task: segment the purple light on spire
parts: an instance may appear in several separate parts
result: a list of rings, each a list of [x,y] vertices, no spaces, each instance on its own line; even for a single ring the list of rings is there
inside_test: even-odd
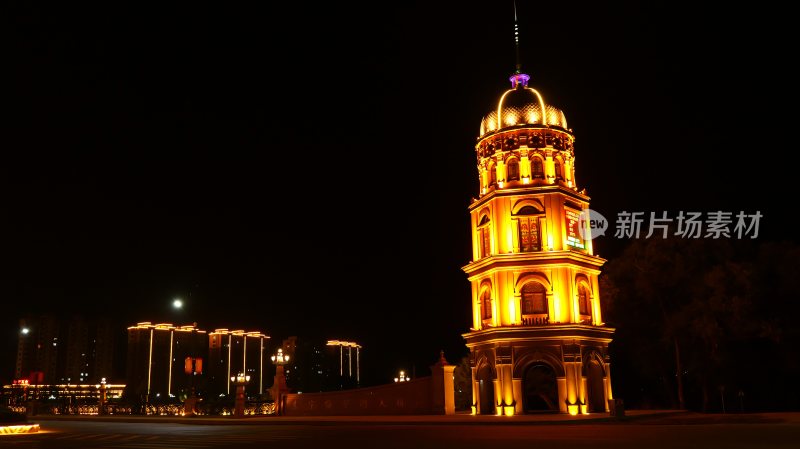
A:
[[[509,79],[512,84],[512,88],[517,88],[518,86],[527,87],[530,76],[526,74],[522,73],[514,73]]]

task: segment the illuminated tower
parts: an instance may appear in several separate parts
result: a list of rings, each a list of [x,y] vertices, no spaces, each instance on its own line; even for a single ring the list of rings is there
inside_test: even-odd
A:
[[[472,261],[463,268],[472,286],[473,325],[469,333],[464,334],[471,355],[474,411],[481,414],[515,414],[543,410],[558,411],[572,414],[608,411],[608,400],[612,398],[608,349],[614,329],[604,326],[600,308],[598,278],[604,259],[594,255],[591,240],[581,238],[579,213],[589,207],[589,197],[576,186],[575,171],[574,136],[562,111],[548,104],[539,92],[528,86],[529,76],[518,71],[510,78],[512,88],[503,93],[494,107],[482,120],[476,146],[480,196],[470,204],[473,251]]]

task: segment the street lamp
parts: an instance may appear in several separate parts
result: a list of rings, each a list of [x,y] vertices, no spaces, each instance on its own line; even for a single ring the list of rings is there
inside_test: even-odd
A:
[[[394,378],[394,382],[402,382],[409,381],[411,380],[410,376],[407,376],[405,372],[406,371],[401,370],[399,373],[399,377],[396,377]]]
[[[245,375],[242,373],[240,373],[235,376],[231,376],[231,382],[237,384],[243,383],[244,384],[248,383],[250,381],[250,377],[249,375]]]
[[[172,304],[174,309],[181,309],[183,306],[183,301],[179,298],[175,298]]]
[[[271,358],[272,362],[279,366],[286,365],[284,364],[288,363],[289,359],[290,358],[288,354],[283,354],[282,348],[279,348],[276,355],[271,356]]]
[[[105,415],[105,406],[107,399],[107,386],[106,377],[103,377],[100,383],[95,385],[99,393],[98,415]]]
[[[24,336],[25,335],[29,334],[30,330],[29,328],[25,327],[24,326],[21,330],[21,332]]]
[[[275,375],[271,393],[273,399],[276,405],[276,414],[282,414],[283,408],[281,404],[281,396],[285,393],[289,391],[286,382],[284,371],[284,365],[289,362],[290,356],[283,353],[282,348],[278,348],[277,353],[271,357],[272,362],[276,365],[276,373]]]
[[[245,393],[245,387],[250,380],[250,376],[243,373],[240,373],[235,376],[231,376],[230,380],[236,387],[236,394],[234,412],[234,418],[240,418],[244,417]]]

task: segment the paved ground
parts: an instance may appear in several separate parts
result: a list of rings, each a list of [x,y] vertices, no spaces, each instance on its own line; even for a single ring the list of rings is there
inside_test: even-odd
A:
[[[114,420],[40,420],[43,432],[35,435],[0,436],[0,448],[108,448],[153,449],[253,447],[276,448],[368,448],[389,449],[456,448],[460,449],[496,447],[500,448],[533,447],[560,448],[748,448],[797,448],[800,441],[800,414],[704,415],[682,413],[640,416],[628,421],[552,421],[540,417],[538,421],[499,417],[493,422],[444,422],[433,417],[418,417],[392,423],[368,417],[350,418],[324,422],[273,422],[262,420],[249,422],[245,425],[165,422],[122,422]],[[429,424],[423,423],[427,418],[434,418]],[[516,423],[520,425],[495,425]]]
[[[295,425],[299,424],[318,425],[363,424],[388,424],[392,425],[407,424],[434,425],[469,424],[492,424],[496,425],[507,424],[511,425],[524,424],[575,423],[617,421],[608,414],[602,413],[575,416],[548,413],[502,417],[461,413],[454,415],[362,416],[323,416],[301,417],[273,416],[249,416],[242,419],[237,419],[230,416],[224,417],[215,416],[211,417],[146,416],[128,415],[84,416],[76,415],[42,415],[33,419],[40,421],[83,421],[150,423],[168,423],[214,425]],[[657,410],[637,411],[627,412],[625,420],[636,420],[667,416],[686,413],[675,410]]]

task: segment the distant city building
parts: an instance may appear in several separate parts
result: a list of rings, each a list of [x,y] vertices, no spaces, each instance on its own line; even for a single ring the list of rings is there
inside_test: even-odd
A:
[[[350,386],[358,386],[360,383],[360,354],[361,346],[354,342],[335,340],[330,340],[326,342],[326,346],[329,352],[332,351],[334,360],[338,351],[338,362],[340,389],[345,388],[345,385]]]
[[[107,320],[88,321],[82,317],[75,317],[67,324],[67,334],[65,343],[66,355],[64,374],[60,376],[59,381],[75,383],[88,382],[98,382],[103,378],[112,378],[114,351],[114,326]]]
[[[206,331],[197,329],[195,325],[175,326],[169,323],[155,324],[148,322],[142,322],[128,328],[127,375],[127,387],[126,394],[147,401],[170,398],[188,394],[196,379],[185,371],[185,361],[186,357],[203,358],[207,353],[207,338]]]
[[[292,392],[314,392],[343,390],[360,386],[360,358],[361,346],[354,342],[337,340],[299,339],[295,335],[284,340],[282,346],[283,351],[290,356],[290,361],[284,368],[287,385]]]
[[[115,338],[113,325],[103,319],[88,320],[80,316],[75,316],[69,319],[57,318],[54,315],[21,319],[15,373],[15,380],[27,379],[31,385],[44,384],[53,385],[60,384],[97,383],[103,378],[112,379],[113,373]]]
[[[146,401],[163,400],[174,397],[184,397],[190,393],[193,386],[198,394],[207,398],[226,397],[235,393],[229,378],[241,372],[251,376],[251,380],[246,389],[247,395],[256,396],[263,394],[267,385],[264,370],[266,366],[265,353],[268,336],[258,331],[247,332],[240,330],[217,329],[211,333],[198,329],[196,325],[178,326],[167,323],[157,324],[142,322],[128,328],[127,385],[126,395]]]
[[[240,373],[248,374],[251,379],[245,390],[248,395],[262,395],[265,390],[265,381],[271,384],[271,380],[265,377],[264,370],[268,361],[265,357],[266,345],[270,337],[257,331],[231,330],[221,328],[209,333],[208,342],[208,357],[207,390],[209,397],[229,396],[235,392],[235,387],[231,386],[230,378]]]

